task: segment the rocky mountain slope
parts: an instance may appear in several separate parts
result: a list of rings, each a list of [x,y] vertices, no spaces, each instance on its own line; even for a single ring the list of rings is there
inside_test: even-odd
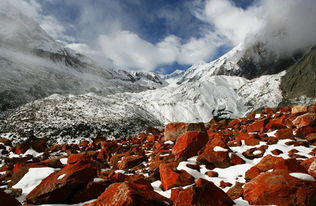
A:
[[[71,50],[66,48],[52,38],[33,20],[24,15],[14,7],[5,1],[0,3],[0,24],[1,28],[0,35],[0,111],[2,112],[32,101],[54,94],[82,94],[92,92],[103,96],[120,92],[138,92],[163,86],[167,83],[160,76],[152,73],[138,72],[130,72],[119,70],[106,69],[96,65],[92,60]]]
[[[31,137],[15,145],[10,139],[4,138],[0,139],[0,176],[0,201],[5,204],[18,206],[22,203],[41,205],[52,205],[68,204],[80,206],[115,205],[119,206],[128,205],[228,205],[246,206],[251,205],[302,205],[311,206],[316,204],[316,105],[306,106],[298,105],[293,107],[282,107],[275,110],[267,108],[260,113],[252,113],[245,117],[232,120],[212,120],[207,123],[169,123],[164,130],[149,127],[147,132],[130,137],[113,140],[99,138],[65,144],[59,144],[47,145],[48,139]]]
[[[197,122],[202,121],[206,122],[211,118],[234,118],[243,116],[250,111],[261,107],[265,105],[272,107],[277,107],[282,98],[282,93],[278,88],[282,74],[271,76],[263,76],[254,80],[248,80],[241,77],[223,76],[211,76],[200,81],[183,83],[179,85],[174,83],[162,88],[136,93],[121,93],[105,96],[101,96],[94,94],[64,96],[56,95],[24,105],[7,117],[3,125],[0,126],[3,133],[12,133],[18,136],[29,135],[33,134],[39,137],[52,137],[52,141],[66,141],[70,138],[76,138],[89,135],[94,136],[98,136],[117,137],[119,134],[124,135],[129,135],[135,132],[141,132],[149,126],[163,126],[165,123],[177,121]]]
[[[289,68],[286,73],[287,74],[282,77],[282,81],[280,87],[283,93],[285,101],[290,101],[294,99],[298,99],[302,97],[308,97],[306,98],[316,99],[316,47],[313,47],[303,58],[294,65]]]
[[[106,69],[95,64],[91,59],[64,47],[53,39],[33,20],[25,16],[15,8],[2,2],[0,6],[0,24],[4,26],[0,33],[0,112],[0,132],[19,137],[26,136],[33,134],[40,137],[53,137],[53,141],[68,141],[68,139],[89,136],[99,136],[116,137],[134,134],[143,130],[150,126],[162,126],[167,122],[182,121],[192,122],[207,121],[212,118],[236,118],[263,107],[276,107],[281,103],[290,98],[300,96],[306,92],[309,102],[313,101],[315,88],[314,83],[314,65],[314,49],[308,53],[296,64],[292,65],[298,58],[282,58],[274,53],[262,43],[250,45],[240,44],[221,57],[209,63],[203,63],[194,65],[185,71],[177,71],[173,74],[162,76],[152,73],[126,71]],[[288,71],[279,72],[291,65]],[[302,82],[310,82],[303,86]],[[8,27],[8,21],[13,23]],[[16,35],[9,35],[12,31]]]

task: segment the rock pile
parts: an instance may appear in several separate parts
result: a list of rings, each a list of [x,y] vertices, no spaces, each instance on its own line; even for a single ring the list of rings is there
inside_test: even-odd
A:
[[[150,128],[145,132],[135,136],[112,140],[107,140],[103,138],[96,138],[90,141],[83,141],[78,144],[48,145],[46,139],[31,137],[21,144],[13,145],[10,139],[0,138],[1,167],[0,172],[0,202],[10,205],[22,205],[16,198],[28,205],[47,204],[74,204],[79,203],[86,206],[111,205],[119,206],[134,205],[199,205],[222,206],[238,204],[265,205],[316,205],[316,105],[306,106],[283,107],[276,109],[266,108],[263,112],[250,114],[246,117],[233,120],[212,120],[207,123],[170,123],[162,130]]]

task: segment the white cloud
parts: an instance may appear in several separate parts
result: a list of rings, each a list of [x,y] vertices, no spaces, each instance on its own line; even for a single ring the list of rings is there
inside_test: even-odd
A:
[[[177,61],[180,64],[192,64],[197,63],[201,61],[205,61],[209,60],[209,58],[213,56],[215,52],[217,47],[223,44],[223,41],[214,33],[208,33],[202,38],[192,38],[187,42],[185,44],[181,45],[181,48]]]
[[[261,29],[256,36],[256,38],[264,42],[271,48],[275,51],[281,54],[286,55],[290,55],[298,51],[304,51],[312,46],[316,45],[316,0],[267,0],[262,2],[264,25]]]
[[[101,35],[99,38],[99,43],[102,49],[101,50],[105,56],[113,60],[114,64],[124,69],[143,70],[150,71],[161,65],[171,64],[176,62],[180,64],[193,64],[202,61],[208,60],[214,53],[220,42],[218,38],[215,34],[211,33],[201,38],[192,38],[182,44],[180,38],[173,35],[165,37],[161,42],[154,44],[140,38],[137,34],[127,31],[118,31],[109,35]]]
[[[245,9],[239,8],[229,0],[209,0],[198,3],[195,9],[195,15],[203,21],[208,23],[214,27],[215,32],[226,37],[230,41],[233,46],[245,41],[250,44],[256,41],[264,42],[266,46],[272,49],[282,55],[292,55],[295,51],[305,50],[316,44],[316,0],[259,0],[253,5]]]
[[[74,41],[74,38],[69,36],[65,34],[66,30],[65,28],[55,17],[43,14],[42,7],[38,0],[3,0],[1,1],[6,1],[18,9],[25,15],[29,17],[38,22],[43,29],[51,36],[56,40],[67,41],[69,42]]]
[[[153,44],[142,39],[136,34],[128,31],[118,31],[108,35],[101,35],[99,38],[99,42],[101,46],[103,54],[107,57],[113,60],[115,64],[119,67],[130,69],[139,70],[151,70],[160,65],[170,63],[176,60],[178,51],[179,41],[178,37],[172,36],[168,36],[162,41],[157,44]]]
[[[71,3],[65,1],[65,4],[75,4],[82,8],[78,25],[79,36],[85,40],[86,44],[81,43],[69,44],[68,47],[93,58],[106,66],[137,70],[145,70],[149,71],[161,66],[175,63],[188,65],[203,61],[208,61],[214,54],[217,48],[224,44],[236,45],[244,41],[250,42],[257,41],[265,42],[268,46],[281,54],[289,55],[298,50],[303,50],[316,43],[316,0],[257,0],[255,4],[245,9],[239,8],[230,0],[196,0],[197,4],[192,9],[194,15],[209,25],[208,29],[201,30],[200,37],[195,37],[185,40],[173,35],[165,36],[159,43],[152,43],[141,38],[138,33],[126,30],[123,25],[128,24],[133,31],[137,31],[138,25],[131,19],[124,17],[124,10],[117,1],[107,1],[108,8],[96,10],[95,5],[91,5],[82,0]],[[68,42],[74,42],[73,38],[66,35],[66,29],[55,17],[44,14],[38,0],[7,0],[26,14],[40,23],[42,27],[55,39]],[[164,11],[159,18],[167,18],[173,23],[180,22],[181,13],[174,14]],[[104,18],[100,18],[104,12],[108,15]]]
[[[208,0],[202,7],[196,8],[195,13],[196,16],[203,21],[207,22],[215,27],[214,31],[224,36],[234,45],[236,45],[243,41],[246,35],[253,34],[257,32],[262,26],[262,20],[257,16],[261,9],[256,6],[252,6],[244,10],[235,6],[231,1],[227,0]]]

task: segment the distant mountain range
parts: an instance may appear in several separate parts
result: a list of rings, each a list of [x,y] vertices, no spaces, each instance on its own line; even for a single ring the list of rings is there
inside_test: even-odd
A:
[[[248,45],[239,45],[221,57],[209,63],[195,64],[185,71],[177,71],[172,74],[166,75],[144,72],[135,72],[107,69],[97,65],[89,58],[66,48],[48,35],[36,22],[29,18],[7,3],[0,3],[0,111],[2,115],[2,121],[0,127],[0,132],[23,136],[33,134],[37,136],[56,137],[61,137],[58,141],[72,137],[100,136],[117,137],[134,134],[150,126],[162,126],[165,122],[178,121],[195,122],[202,121],[206,122],[213,118],[235,118],[262,107],[276,107],[283,103],[315,101],[316,97],[316,66],[315,60],[316,48],[290,57],[282,57],[276,54],[262,43],[256,43]]]

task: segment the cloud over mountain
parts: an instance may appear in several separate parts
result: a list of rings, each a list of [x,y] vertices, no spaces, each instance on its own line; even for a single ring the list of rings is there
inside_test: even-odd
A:
[[[256,41],[264,42],[267,47],[282,55],[291,55],[298,51],[303,51],[315,44],[316,28],[316,1],[312,0],[256,0],[243,8],[237,0],[206,0],[182,1],[175,6],[183,5],[180,9],[173,9],[174,5],[170,3],[166,6],[158,4],[150,8],[143,0],[133,1],[96,1],[93,5],[82,0],[74,1],[63,1],[15,0],[11,0],[12,4],[40,23],[41,27],[54,38],[66,43],[71,48],[96,59],[99,63],[111,68],[150,71],[162,66],[175,64],[182,65],[191,65],[203,61],[210,61],[218,51],[220,46],[233,47],[244,41],[250,44]],[[44,8],[46,4],[55,5],[63,5],[68,8],[76,8],[76,20],[70,23],[63,20],[60,16],[65,15],[58,10],[55,14],[48,14]],[[68,32],[71,27],[75,32]]]

